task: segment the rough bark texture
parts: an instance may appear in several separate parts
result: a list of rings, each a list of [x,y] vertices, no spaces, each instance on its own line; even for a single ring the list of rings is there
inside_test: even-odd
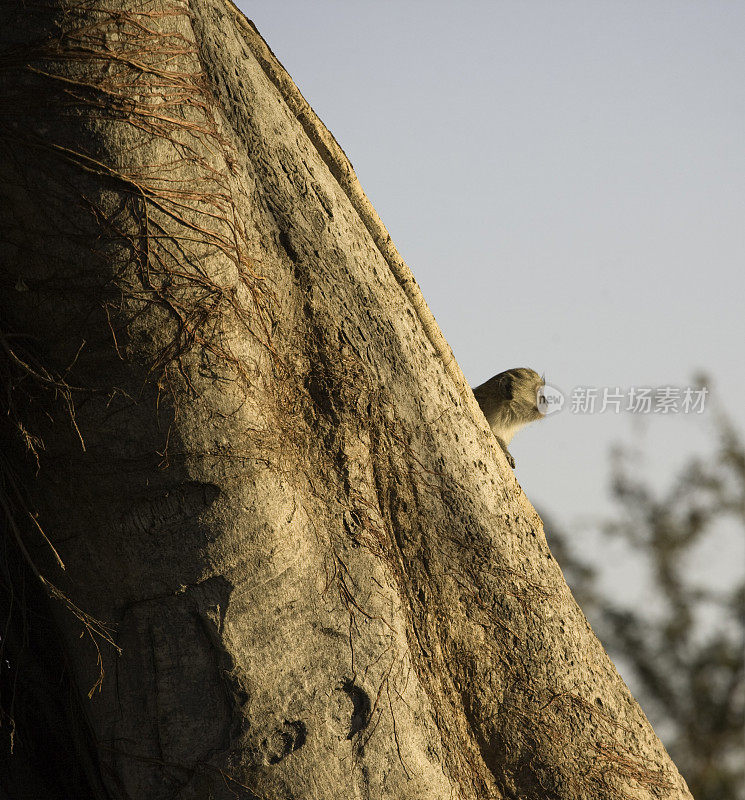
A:
[[[68,681],[33,695],[56,671],[38,655],[53,644],[38,635],[7,637],[27,718],[32,695],[50,730],[66,729],[51,754],[70,760],[67,770],[38,771],[38,729],[17,710],[19,753],[3,762],[3,788],[11,796],[65,796],[60,781],[74,782],[78,798],[192,798],[688,798],[687,789],[572,598],[545,541],[541,522],[508,468],[416,286],[342,153],[250,23],[225,0],[77,3],[61,1],[2,7],[0,159],[3,377],[12,442],[2,463],[9,582],[43,574]],[[29,589],[24,620],[45,616],[46,599]],[[64,573],[27,512],[32,512],[66,566]],[[96,619],[115,626],[111,647]]]

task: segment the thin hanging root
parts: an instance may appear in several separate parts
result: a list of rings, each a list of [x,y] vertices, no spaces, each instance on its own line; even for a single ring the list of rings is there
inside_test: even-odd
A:
[[[96,681],[89,691],[88,696],[92,697],[95,691],[101,688],[105,672],[103,666],[103,661],[98,641],[100,639],[106,642],[121,654],[121,649],[113,640],[111,627],[80,609],[68,596],[41,574],[24,543],[22,534],[17,524],[4,492],[0,491],[0,505],[5,515],[8,525],[13,532],[16,543],[28,567],[38,580],[49,596],[61,602],[84,626],[84,631],[81,635],[87,634],[96,649],[99,674]],[[65,568],[55,549],[49,543],[63,568]],[[45,535],[45,540],[49,541]]]

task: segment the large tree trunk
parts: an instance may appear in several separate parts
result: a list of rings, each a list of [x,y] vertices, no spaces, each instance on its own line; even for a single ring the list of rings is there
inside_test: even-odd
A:
[[[15,719],[14,753],[2,758],[3,789],[10,797],[180,798],[687,798],[689,793],[642,713],[589,628],[548,549],[539,519],[504,460],[415,283],[357,182],[349,162],[251,24],[225,0],[69,2],[3,4],[0,106],[3,401],[10,440],[2,461],[8,673],[13,691],[2,698],[5,723]]]

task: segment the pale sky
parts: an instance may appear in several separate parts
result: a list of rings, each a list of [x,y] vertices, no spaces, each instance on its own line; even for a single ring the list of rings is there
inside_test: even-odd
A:
[[[742,414],[745,270],[745,3],[719,0],[585,0],[523,0],[471,2],[284,0],[277,2],[239,2],[351,160],[365,190],[418,281],[467,378],[474,385],[511,366],[532,366],[569,396],[575,387],[686,386],[700,369],[713,377],[712,396],[733,416]],[[533,503],[557,520],[581,548],[614,564],[605,577],[629,594],[631,602],[643,602],[641,583],[629,579],[633,566],[620,567],[624,555],[585,531],[582,524],[608,512],[609,449],[615,442],[640,444],[648,455],[646,474],[655,485],[665,486],[687,453],[705,451],[711,431],[710,415],[575,414],[566,409],[517,435],[511,447],[519,481]],[[744,544],[730,536],[715,544],[697,567],[705,578],[731,576],[745,565]]]

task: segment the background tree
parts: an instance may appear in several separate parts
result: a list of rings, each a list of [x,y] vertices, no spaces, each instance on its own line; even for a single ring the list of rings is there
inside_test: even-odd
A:
[[[685,776],[696,800],[742,800],[745,794],[745,574],[728,586],[725,582],[705,586],[695,579],[696,561],[716,537],[745,536],[745,446],[731,422],[720,412],[715,417],[717,449],[709,455],[691,458],[665,492],[653,491],[642,478],[641,453],[621,448],[613,455],[612,492],[619,514],[603,526],[604,534],[627,541],[648,568],[656,600],[642,609],[621,605],[596,579],[596,569],[570,547],[566,537],[552,532],[549,541],[590,619],[612,657],[623,662],[628,681],[663,736],[666,746]]]

